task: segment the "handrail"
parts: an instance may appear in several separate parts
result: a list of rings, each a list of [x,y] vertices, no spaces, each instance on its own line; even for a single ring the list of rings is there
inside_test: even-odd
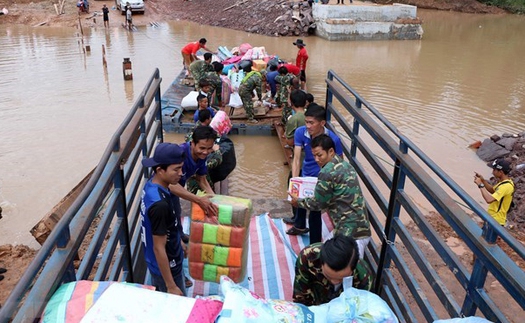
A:
[[[0,310],[0,322],[8,322],[17,311],[18,306],[22,303],[21,314],[16,316],[14,321],[26,322],[39,316],[43,308],[45,302],[62,281],[65,268],[63,264],[52,263],[50,256],[55,253],[57,258],[71,262],[78,249],[90,223],[88,217],[95,216],[104,199],[100,193],[107,193],[109,187],[113,186],[113,180],[129,154],[129,149],[122,149],[121,146],[126,147],[138,134],[140,120],[145,120],[148,111],[152,110],[159,123],[160,109],[160,85],[161,81],[159,69],[156,69],[148,80],[144,89],[111,139],[98,164],[92,176],[78,197],[57,224],[32,261]],[[53,279],[44,280],[37,277],[47,274],[46,268],[55,268],[61,267],[60,272],[48,273],[55,276],[57,281]],[[43,292],[35,289],[40,284],[47,286],[42,289],[48,289],[46,294],[39,298],[37,294]],[[73,230],[77,231],[78,236],[71,236],[71,223],[83,221],[81,226],[73,225]],[[162,127],[154,127],[155,135],[162,139]],[[121,194],[125,193],[120,189]],[[25,302],[21,301],[26,298]]]
[[[337,131],[331,119],[333,117],[351,140],[351,148],[344,151],[367,189],[372,189],[371,194],[385,218],[379,218],[375,213],[370,221],[384,221],[384,223],[372,223],[372,227],[381,240],[381,251],[370,248],[373,258],[368,257],[374,268],[378,268],[375,290],[395,309],[397,314],[408,322],[431,321],[447,315],[451,317],[474,315],[479,308],[488,319],[499,322],[508,322],[504,308],[497,308],[494,301],[484,289],[489,271],[505,290],[507,296],[512,297],[521,308],[525,308],[525,273],[499,246],[489,244],[498,236],[523,259],[525,259],[525,247],[495,221],[486,211],[410,140],[406,137],[376,109],[336,74],[330,70],[327,75],[327,96],[326,103],[329,126],[332,130]],[[470,272],[427,221],[422,212],[405,189],[405,182],[414,184],[415,188],[440,214],[477,258]],[[436,255],[442,258],[452,274],[465,290],[464,295],[455,295],[448,289],[441,276],[429,263],[430,259],[422,258],[421,248],[409,234],[405,225],[399,218],[402,212],[408,214],[426,237]],[[486,222],[492,230],[483,231],[442,187],[447,187],[469,206],[474,213]],[[369,147],[368,143],[373,143],[392,160],[391,174],[386,173],[378,157]],[[419,269],[430,286],[422,292],[418,283],[410,279],[414,264]],[[365,166],[370,165],[382,181],[389,193],[388,199],[383,196],[377,182],[371,183],[370,168]],[[400,288],[407,288],[412,291],[417,308],[410,306]],[[350,123],[336,106],[349,113],[352,119]],[[393,271],[404,278],[403,282],[393,280]],[[427,302],[427,296],[433,294],[435,302]],[[440,311],[434,310],[435,305],[444,309]],[[361,133],[368,133],[365,141]],[[430,171],[423,169],[421,165],[426,165]],[[407,261],[412,262],[412,266],[406,266]],[[388,206],[384,206],[384,200],[388,200]],[[384,227],[383,231],[376,230]]]

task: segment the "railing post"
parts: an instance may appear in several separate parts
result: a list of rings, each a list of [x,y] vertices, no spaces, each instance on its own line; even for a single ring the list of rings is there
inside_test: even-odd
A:
[[[123,164],[120,164],[120,170],[115,174],[114,181],[115,191],[120,193],[118,193],[119,198],[116,207],[117,217],[121,219],[123,224],[123,230],[122,230],[119,238],[120,246],[123,250],[123,255],[125,258],[123,265],[123,271],[124,273],[128,272],[130,274],[124,276],[127,282],[134,282],[131,249],[131,244],[129,228],[127,207],[126,204],[126,197],[124,180],[124,176]]]
[[[357,138],[359,134],[360,123],[359,122],[357,118],[354,118],[352,130],[353,138]],[[350,154],[352,158],[356,158],[357,148],[357,144],[356,140],[352,140],[351,145]],[[362,101],[358,98],[356,98],[356,102],[355,102],[357,110],[362,108]]]
[[[327,86],[326,95],[325,108],[326,106],[326,123],[329,123],[331,119],[331,114],[328,108],[332,103],[333,101],[333,95],[329,87],[330,86]],[[332,70],[329,70],[327,73],[327,78],[329,81],[333,81],[333,74]]]
[[[397,199],[397,194],[398,190],[404,188],[406,176],[405,172],[403,170],[403,166],[400,160],[396,158],[394,168],[387,215],[385,226],[385,230],[382,243],[380,257],[378,264],[378,270],[374,286],[375,293],[381,296],[382,288],[382,281],[383,271],[390,268],[391,257],[389,255],[388,251],[389,245],[395,243],[396,232],[393,230],[392,225],[394,219],[399,217],[400,211],[400,204]],[[402,141],[401,141],[399,149],[405,155],[408,151],[407,145]]]
[[[157,120],[159,121],[160,125],[157,135],[159,142],[163,143],[163,133],[162,114],[161,99],[160,82],[158,87],[155,93],[155,101]],[[157,77],[160,78],[160,74],[157,74]]]

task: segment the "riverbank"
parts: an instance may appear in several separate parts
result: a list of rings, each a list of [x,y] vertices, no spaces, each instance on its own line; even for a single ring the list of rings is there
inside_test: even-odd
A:
[[[278,18],[286,14],[289,10],[289,2],[277,0],[266,0],[254,1],[240,0],[232,4],[232,0],[194,0],[182,1],[160,0],[146,0],[145,5],[145,13],[133,15],[133,23],[137,26],[145,26],[155,22],[164,22],[172,20],[188,20],[201,24],[246,31],[269,36],[278,36],[282,30],[282,25],[276,22]],[[31,26],[52,26],[75,27],[81,22],[84,27],[103,27],[101,9],[104,3],[110,10],[109,22],[111,27],[120,27],[125,20],[119,11],[114,8],[114,1],[90,1],[90,13],[79,13],[74,1],[67,1],[64,6],[64,14],[58,15],[53,1],[25,0],[0,0],[0,8],[6,7],[9,11],[9,15],[0,16],[0,24],[19,24]],[[429,9],[450,10],[469,13],[484,13],[497,14],[506,13],[503,9],[483,4],[474,0],[453,1],[443,0],[406,0],[397,2],[415,5],[419,8]],[[368,2],[356,1],[351,4],[347,1],[345,5],[361,5]],[[377,0],[376,2],[390,4],[391,0]],[[337,0],[330,0],[329,4],[336,4]],[[303,31],[302,36],[308,33]]]

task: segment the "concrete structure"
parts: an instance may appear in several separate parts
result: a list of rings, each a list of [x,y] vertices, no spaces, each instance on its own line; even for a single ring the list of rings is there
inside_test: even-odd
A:
[[[417,7],[409,5],[400,4],[386,5],[326,5],[318,3],[314,3],[312,12],[317,26],[316,31],[316,35],[329,40],[396,40],[421,39],[423,32],[421,25],[421,21],[417,16]]]

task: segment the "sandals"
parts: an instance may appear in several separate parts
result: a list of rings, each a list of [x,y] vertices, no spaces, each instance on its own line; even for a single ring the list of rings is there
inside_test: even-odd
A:
[[[288,224],[293,225],[295,221],[293,217],[289,217],[291,218],[284,218],[282,219],[285,224]]]
[[[299,229],[294,226],[285,232],[287,233],[285,234],[292,235],[303,235],[308,233],[309,232],[309,228]]]

